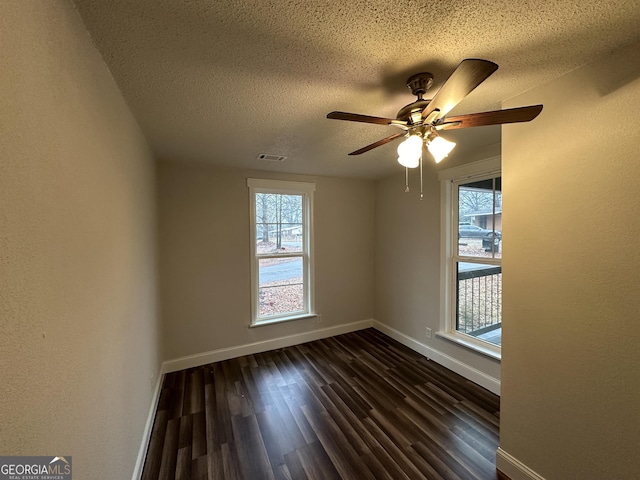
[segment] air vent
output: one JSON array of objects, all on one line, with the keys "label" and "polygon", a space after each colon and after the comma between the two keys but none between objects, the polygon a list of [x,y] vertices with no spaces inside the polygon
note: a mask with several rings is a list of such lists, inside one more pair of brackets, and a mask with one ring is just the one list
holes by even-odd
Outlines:
[{"label": "air vent", "polygon": [[284,156],[266,154],[259,154],[257,157],[258,160],[261,160],[273,162],[282,162],[288,157]]}]

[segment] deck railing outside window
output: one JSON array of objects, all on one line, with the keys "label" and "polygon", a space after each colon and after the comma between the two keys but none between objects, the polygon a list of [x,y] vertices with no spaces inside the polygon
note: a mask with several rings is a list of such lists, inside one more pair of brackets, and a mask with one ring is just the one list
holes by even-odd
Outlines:
[{"label": "deck railing outside window", "polygon": [[501,266],[490,267],[484,266],[479,268],[458,272],[457,279],[457,302],[456,331],[476,336],[501,327],[501,302],[502,280]]}]

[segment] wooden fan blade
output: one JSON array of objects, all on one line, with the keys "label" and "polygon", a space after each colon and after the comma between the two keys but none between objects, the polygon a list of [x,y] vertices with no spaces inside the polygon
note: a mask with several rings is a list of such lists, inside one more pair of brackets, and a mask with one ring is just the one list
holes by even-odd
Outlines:
[{"label": "wooden fan blade", "polygon": [[430,115],[435,112],[435,117],[429,120],[433,121],[443,117],[479,85],[498,69],[498,65],[490,61],[478,59],[467,59],[463,60],[425,108],[422,113],[422,118],[426,118]]},{"label": "wooden fan blade", "polygon": [[371,144],[353,152],[349,153],[350,156],[355,155],[359,155],[380,146],[385,144],[399,137],[404,135],[404,132],[400,132],[395,134],[394,134]]},{"label": "wooden fan blade", "polygon": [[392,122],[396,122],[396,119],[370,116],[344,112],[335,111],[328,114],[326,118],[367,123],[384,125],[388,125]]},{"label": "wooden fan blade", "polygon": [[470,114],[445,118],[443,123],[435,125],[437,130],[441,129],[448,130],[498,124],[526,122],[530,121],[537,117],[543,108],[543,105],[532,105],[534,106],[521,107],[509,109]]}]

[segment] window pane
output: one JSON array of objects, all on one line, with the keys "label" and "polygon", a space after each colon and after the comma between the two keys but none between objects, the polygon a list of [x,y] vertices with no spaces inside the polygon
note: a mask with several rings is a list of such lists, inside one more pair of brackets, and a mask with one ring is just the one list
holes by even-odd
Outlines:
[{"label": "window pane", "polygon": [[303,252],[303,225],[300,223],[284,223],[280,224],[260,223],[256,225],[256,250],[257,254],[291,252]]},{"label": "window pane", "polygon": [[483,258],[500,258],[502,247],[501,216],[502,215],[501,179],[498,177],[469,183],[460,186],[458,190],[458,224],[457,228],[458,246],[458,255]]},{"label": "window pane", "polygon": [[262,193],[256,193],[256,250],[257,254],[291,252],[303,252],[303,224],[302,195]]},{"label": "window pane", "polygon": [[296,284],[298,285],[278,286],[260,288],[259,293],[260,302],[259,313],[260,318],[276,315],[299,312],[304,313],[303,296],[303,284]]},{"label": "window pane", "polygon": [[502,250],[502,202],[501,181],[501,177],[496,177],[495,182],[494,198],[495,206],[495,214],[493,220],[494,221],[493,226],[494,231],[493,240],[493,252],[495,258],[501,258]]},{"label": "window pane", "polygon": [[277,194],[273,193],[256,193],[256,220],[257,224],[266,223],[276,224],[281,223],[302,223],[302,195]]},{"label": "window pane", "polygon": [[502,284],[501,266],[460,262],[457,264],[456,331],[499,345],[501,344],[501,306]]},{"label": "window pane", "polygon": [[268,258],[259,260],[259,316],[262,317],[287,313],[304,312],[303,266],[302,257],[294,257],[292,258]]}]

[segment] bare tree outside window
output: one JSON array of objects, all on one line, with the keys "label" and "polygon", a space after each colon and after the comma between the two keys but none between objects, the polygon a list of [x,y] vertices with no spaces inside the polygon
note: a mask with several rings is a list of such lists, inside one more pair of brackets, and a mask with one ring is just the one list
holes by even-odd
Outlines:
[{"label": "bare tree outside window", "polygon": [[[470,214],[477,212],[491,212],[493,207],[493,191],[489,190],[470,188],[460,188],[459,208],[461,219]],[[501,210],[502,204],[502,196],[501,192],[496,192],[496,208]]]},{"label": "bare tree outside window", "polygon": [[256,228],[258,253],[264,253],[282,251],[301,251],[303,230],[302,217],[302,195],[289,195],[270,193],[256,193]]}]

